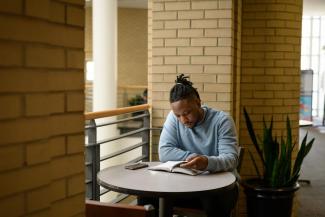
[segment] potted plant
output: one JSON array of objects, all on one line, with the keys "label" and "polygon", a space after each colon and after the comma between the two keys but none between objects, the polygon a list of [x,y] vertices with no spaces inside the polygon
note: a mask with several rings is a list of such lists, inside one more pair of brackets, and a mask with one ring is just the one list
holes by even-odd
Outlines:
[{"label": "potted plant", "polygon": [[249,153],[256,171],[258,178],[253,178],[241,181],[247,200],[247,212],[249,217],[290,217],[292,210],[292,204],[295,191],[299,188],[298,180],[302,163],[305,157],[311,149],[314,139],[308,142],[307,141],[307,133],[304,137],[294,162],[292,162],[292,155],[297,142],[293,142],[291,127],[289,118],[287,116],[286,127],[286,136],[285,140],[282,136],[279,138],[273,134],[273,116],[271,119],[270,125],[268,127],[263,117],[263,134],[262,139],[256,136],[251,120],[245,108],[244,109],[244,114],[248,131],[260,161],[262,162],[262,171],[260,172],[256,160],[249,150]]},{"label": "potted plant", "polygon": [[[137,94],[137,95],[134,96],[136,97],[132,97],[132,98],[128,100],[128,104],[131,106],[134,106],[144,104],[145,102],[143,97]],[[132,113],[132,116],[135,116],[143,114],[144,112],[141,111],[139,112]]]},{"label": "potted plant", "polygon": [[136,97],[132,97],[132,98],[128,100],[128,104],[131,106],[139,105],[144,104],[144,100],[143,97],[137,94],[137,95],[134,96]]}]

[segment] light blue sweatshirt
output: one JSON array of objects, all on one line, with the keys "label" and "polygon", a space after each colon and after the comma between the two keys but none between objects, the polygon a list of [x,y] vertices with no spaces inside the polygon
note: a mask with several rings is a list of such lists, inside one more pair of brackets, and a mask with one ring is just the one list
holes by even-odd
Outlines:
[{"label": "light blue sweatshirt", "polygon": [[205,113],[203,120],[198,123],[192,128],[185,127],[177,118],[172,111],[168,115],[163,127],[159,143],[159,157],[161,162],[172,161],[186,160],[189,156],[202,155],[206,156],[208,159],[208,165],[206,170],[211,172],[226,171],[231,171],[236,168],[238,160],[238,151],[236,131],[233,119],[229,115],[222,111],[217,111],[203,106]]}]

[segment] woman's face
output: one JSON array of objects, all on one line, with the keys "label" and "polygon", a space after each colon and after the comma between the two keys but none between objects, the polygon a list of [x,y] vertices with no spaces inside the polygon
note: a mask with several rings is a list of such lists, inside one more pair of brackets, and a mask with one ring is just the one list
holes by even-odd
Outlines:
[{"label": "woman's face", "polygon": [[203,111],[201,107],[201,102],[198,98],[194,97],[196,98],[185,99],[181,100],[171,103],[171,107],[174,113],[180,122],[184,125],[189,128],[193,128],[203,117]]}]

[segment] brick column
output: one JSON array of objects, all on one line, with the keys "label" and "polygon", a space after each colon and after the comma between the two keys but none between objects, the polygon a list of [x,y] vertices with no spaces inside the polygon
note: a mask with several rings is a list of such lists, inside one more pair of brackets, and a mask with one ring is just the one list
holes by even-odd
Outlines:
[{"label": "brick column", "polygon": [[39,1],[29,0],[0,1],[0,159],[0,216],[69,216],[84,215],[84,122],[83,118],[84,102],[84,75],[83,71],[84,59],[84,0],[62,0],[58,1],[46,0]]},{"label": "brick column", "polygon": [[[241,110],[245,106],[250,114],[250,116],[256,129],[262,129],[262,120],[264,115],[266,120],[270,121],[272,114],[274,121],[274,133],[279,136],[286,135],[286,117],[289,116],[292,124],[293,132],[293,136],[297,138],[298,134],[299,104],[300,82],[300,52],[302,9],[302,0],[279,0],[275,1],[253,0],[242,0],[242,34],[241,83],[241,91],[240,95],[241,103]],[[245,121],[242,117],[240,132],[240,142],[243,146],[252,145],[246,129]],[[247,154],[244,161],[242,172],[244,176],[250,176],[255,175],[255,171]],[[245,213],[244,202],[241,200],[242,213]]]},{"label": "brick column", "polygon": [[[154,127],[161,127],[170,109],[169,100],[169,90],[173,86],[176,75],[183,73],[189,75],[191,80],[200,93],[203,103],[211,107],[233,113],[233,92],[234,78],[233,74],[234,62],[234,43],[233,39],[234,29],[234,20],[233,1],[229,0],[210,0],[198,1],[187,0],[181,1],[153,0],[149,2],[149,14],[152,9],[152,18],[148,18],[152,20],[152,59],[149,58],[149,64],[152,63],[152,69],[149,67],[149,79],[148,79],[151,104],[153,105],[153,119],[152,123]],[[157,151],[157,148],[154,144],[153,149],[154,157]]]}]

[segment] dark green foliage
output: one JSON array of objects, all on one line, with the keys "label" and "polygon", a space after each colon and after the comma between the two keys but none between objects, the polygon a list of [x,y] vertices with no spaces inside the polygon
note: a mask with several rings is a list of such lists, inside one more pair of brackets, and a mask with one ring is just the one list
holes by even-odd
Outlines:
[{"label": "dark green foliage", "polygon": [[128,102],[130,106],[140,105],[145,103],[143,97],[139,95],[134,96],[136,97],[131,98]]},{"label": "dark green foliage", "polygon": [[277,137],[272,135],[273,123],[273,117],[271,120],[270,126],[268,127],[263,117],[263,139],[258,140],[255,134],[252,123],[247,112],[244,107],[244,114],[248,131],[251,139],[257,152],[260,159],[263,165],[263,176],[259,175],[261,174],[256,165],[256,161],[251,153],[250,155],[253,161],[254,166],[259,177],[262,180],[265,187],[282,187],[293,186],[299,178],[300,173],[300,169],[304,158],[310,150],[314,141],[314,138],[307,143],[307,133],[305,136],[298,152],[297,156],[292,169],[292,155],[294,148],[296,144],[292,140],[292,134],[290,122],[289,118],[287,116],[286,127],[287,131],[286,140],[281,137],[279,140]]}]

